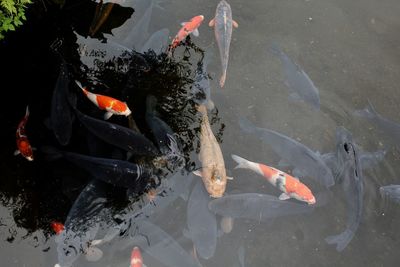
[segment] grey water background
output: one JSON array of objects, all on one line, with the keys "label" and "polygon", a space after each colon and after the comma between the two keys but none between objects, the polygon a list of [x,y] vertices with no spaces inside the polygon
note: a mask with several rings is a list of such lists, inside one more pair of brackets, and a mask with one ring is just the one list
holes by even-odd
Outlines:
[{"label": "grey water background", "polygon": [[[161,3],[164,9],[154,9],[151,19],[149,34],[163,28],[169,28],[171,39],[179,29],[179,23],[201,13],[206,18],[199,30],[201,36],[190,38],[196,45],[214,54],[208,68],[211,78],[211,95],[225,128],[223,133],[221,146],[229,176],[235,177],[228,184],[226,193],[254,192],[278,195],[277,191],[260,177],[246,170],[232,170],[235,165],[230,156],[234,153],[254,161],[276,166],[280,159],[269,147],[250,135],[244,133],[239,129],[238,120],[239,115],[247,117],[257,126],[272,129],[295,139],[316,151],[327,153],[335,150],[335,131],[337,126],[344,126],[351,131],[356,142],[364,151],[375,151],[387,145],[389,150],[384,160],[373,169],[364,172],[364,207],[362,221],[353,239],[343,252],[338,252],[324,241],[325,236],[339,233],[346,227],[346,203],[340,184],[332,188],[333,197],[327,205],[309,214],[280,218],[267,223],[243,219],[235,220],[233,232],[219,237],[215,254],[210,260],[201,260],[203,266],[238,266],[238,248],[242,245],[245,249],[245,266],[397,266],[399,259],[398,251],[400,247],[398,225],[400,218],[400,207],[382,198],[379,194],[379,186],[400,183],[399,150],[384,134],[365,120],[352,116],[352,111],[364,108],[369,98],[379,113],[393,121],[400,122],[398,85],[400,81],[400,36],[399,1],[357,1],[230,1],[234,18],[239,24],[239,28],[233,31],[226,85],[222,90],[218,85],[220,70],[219,54],[212,29],[207,24],[214,14],[218,1],[170,1]],[[25,233],[23,228],[12,228],[17,234],[13,242],[0,242],[2,266],[54,266],[57,256],[53,237],[46,241],[40,230],[23,239]],[[288,101],[289,89],[285,86],[281,61],[268,50],[272,43],[277,43],[286,54],[303,68],[319,90],[321,102],[321,111],[315,111],[305,103]],[[179,199],[166,209],[156,215],[152,221],[176,238],[187,251],[191,251],[191,243],[182,237],[181,231],[186,227],[186,202]],[[76,262],[77,266],[128,266],[129,259],[116,254],[110,265],[101,262],[89,263],[83,259]],[[1,207],[1,237],[5,240],[13,220],[9,207]],[[140,9],[136,9],[131,21],[114,30],[115,35],[105,37],[117,41],[120,34],[128,31],[140,14]],[[147,266],[165,266],[148,256],[144,253],[144,261]],[[122,5],[135,7],[136,1],[125,1]],[[91,47],[102,46],[95,40]],[[181,47],[174,54],[179,57]],[[87,43],[78,37],[78,43]],[[106,253],[108,248],[106,244],[102,249]]]}]

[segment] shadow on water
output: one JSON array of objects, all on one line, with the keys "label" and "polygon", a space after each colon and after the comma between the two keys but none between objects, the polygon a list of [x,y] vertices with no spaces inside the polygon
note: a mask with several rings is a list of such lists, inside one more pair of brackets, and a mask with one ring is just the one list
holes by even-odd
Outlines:
[{"label": "shadow on water", "polygon": [[[4,84],[12,85],[7,90],[7,100],[3,102],[2,126],[2,136],[0,196],[1,204],[9,210],[14,222],[1,220],[2,232],[10,232],[3,237],[10,243],[18,239],[22,227],[27,233],[23,238],[27,237],[38,230],[42,230],[47,238],[53,234],[49,226],[52,221],[64,222],[73,203],[91,179],[87,172],[66,160],[48,161],[40,149],[43,145],[56,147],[61,150],[88,155],[94,154],[91,149],[93,142],[99,156],[111,158],[115,156],[115,148],[92,135],[75,119],[72,125],[72,134],[70,142],[64,146],[60,146],[48,124],[51,108],[52,96],[60,71],[61,60],[66,60],[70,75],[69,90],[78,96],[78,108],[81,112],[101,119],[104,114],[85,98],[73,81],[78,80],[84,85],[100,94],[111,95],[118,99],[124,99],[132,110],[133,118],[141,132],[151,139],[149,129],[145,121],[146,97],[151,94],[157,98],[157,112],[178,136],[186,162],[185,171],[190,171],[196,168],[196,162],[191,160],[191,153],[196,150],[200,123],[194,101],[190,100],[194,76],[194,71],[203,58],[203,51],[188,40],[185,45],[184,56],[178,60],[168,57],[166,53],[156,54],[151,51],[140,53],[133,51],[126,51],[120,55],[101,61],[101,55],[107,55],[107,51],[91,51],[99,56],[92,69],[81,63],[76,34],[85,37],[91,35],[107,44],[103,33],[110,33],[111,29],[118,27],[135,14],[133,9],[114,4],[107,20],[94,31],[93,24],[94,19],[86,14],[95,14],[97,6],[94,1],[66,1],[62,8],[51,1],[36,1],[28,12],[28,23],[17,33],[10,33],[6,41],[0,45],[0,55],[4,68],[2,76]],[[34,162],[29,162],[21,156],[14,157],[16,128],[24,113],[27,104],[31,113],[26,128],[32,146],[37,148]],[[109,185],[110,202],[106,204],[116,209],[123,209],[128,203],[126,189]],[[114,116],[108,121],[127,127],[130,122],[125,118]],[[210,117],[211,124],[220,125],[219,112],[215,109]],[[221,123],[217,139],[221,142],[224,125]],[[135,157],[131,161],[141,160]]]}]

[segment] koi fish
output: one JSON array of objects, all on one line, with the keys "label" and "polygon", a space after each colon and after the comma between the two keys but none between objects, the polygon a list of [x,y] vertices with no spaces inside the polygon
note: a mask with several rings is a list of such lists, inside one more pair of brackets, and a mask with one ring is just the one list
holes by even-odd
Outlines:
[{"label": "koi fish", "polygon": [[143,267],[143,259],[139,247],[135,246],[133,249],[131,254],[130,267]]},{"label": "koi fish", "polygon": [[224,0],[221,0],[217,6],[215,16],[209,23],[209,27],[214,27],[215,35],[218,45],[220,53],[222,68],[222,74],[220,80],[220,87],[222,88],[225,84],[227,68],[229,56],[229,51],[232,33],[232,26],[236,28],[238,27],[238,23],[232,19],[232,13],[230,5]]},{"label": "koi fish", "polygon": [[221,197],[224,193],[226,188],[227,179],[234,179],[226,176],[226,171],[223,156],[219,145],[213,133],[209,123],[206,107],[203,105],[199,105],[198,110],[203,114],[202,118],[200,134],[200,151],[199,158],[201,162],[202,166],[202,171],[194,171],[193,173],[201,177],[206,188],[211,197],[217,198]]},{"label": "koi fish", "polygon": [[184,40],[189,34],[193,33],[194,36],[199,36],[199,33],[198,28],[204,19],[204,15],[200,15],[193,17],[189,22],[185,22],[181,23],[182,27],[178,32],[172,41],[172,42],[170,46],[170,51],[178,46],[180,42]]},{"label": "koi fish", "polygon": [[54,222],[51,222],[51,227],[56,234],[59,235],[64,229],[64,225],[61,223],[56,221],[52,221]]},{"label": "koi fish", "polygon": [[17,149],[14,153],[14,155],[16,155],[20,154],[25,157],[28,161],[33,161],[33,150],[27,137],[25,131],[25,126],[28,120],[30,114],[29,112],[29,108],[27,105],[26,110],[26,112],[24,117],[20,122],[17,128],[16,135],[16,139]]},{"label": "koi fish", "polygon": [[231,155],[234,161],[235,161],[239,164],[234,169],[240,168],[249,169],[265,177],[267,180],[269,182],[283,192],[279,197],[280,200],[286,200],[290,198],[294,198],[300,201],[305,202],[309,204],[315,204],[316,200],[310,189],[305,185],[299,181],[299,179],[279,170],[269,166],[263,164],[252,162],[236,155]]},{"label": "koi fish", "polygon": [[128,116],[131,114],[131,110],[129,108],[126,103],[111,97],[103,95],[93,93],[89,92],[86,88],[82,86],[80,82],[75,80],[76,84],[82,89],[83,93],[87,96],[89,100],[93,102],[99,109],[107,111],[104,116],[105,120],[109,119],[112,115],[121,115]]}]

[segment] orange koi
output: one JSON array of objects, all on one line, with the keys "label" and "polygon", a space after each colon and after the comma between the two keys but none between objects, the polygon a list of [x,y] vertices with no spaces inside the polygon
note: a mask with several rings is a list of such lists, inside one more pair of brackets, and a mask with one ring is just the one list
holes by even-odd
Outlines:
[{"label": "orange koi", "polygon": [[126,103],[111,97],[99,94],[92,93],[87,90],[85,86],[84,88],[79,81],[75,81],[78,86],[82,89],[83,93],[87,96],[89,100],[93,102],[99,109],[107,111],[104,116],[105,120],[109,119],[112,115],[121,115],[128,116],[131,114],[131,110],[129,108]]},{"label": "orange koi", "polygon": [[20,122],[17,128],[16,135],[16,139],[17,149],[14,153],[14,155],[18,155],[20,154],[24,157],[29,161],[33,161],[33,148],[32,148],[25,132],[25,127],[29,117],[30,111],[29,113],[29,108],[27,105],[26,110],[26,112],[24,117]]},{"label": "orange koi", "polygon": [[243,168],[252,170],[257,173],[264,176],[270,183],[279,189],[283,192],[279,197],[280,200],[285,200],[290,198],[294,198],[300,201],[305,202],[309,204],[315,204],[316,200],[310,189],[305,185],[299,181],[299,179],[279,170],[269,166],[262,164],[249,161],[236,155],[232,155],[233,160],[239,164],[234,168]]},{"label": "orange koi", "polygon": [[135,246],[132,251],[131,256],[130,267],[143,267],[143,261],[140,249],[138,248],[140,247]]},{"label": "orange koi", "polygon": [[182,27],[176,35],[171,44],[169,49],[171,50],[177,47],[181,41],[183,41],[189,34],[193,33],[194,37],[199,35],[198,28],[204,20],[204,16],[203,15],[199,15],[194,17],[188,22],[185,22],[181,23]]}]

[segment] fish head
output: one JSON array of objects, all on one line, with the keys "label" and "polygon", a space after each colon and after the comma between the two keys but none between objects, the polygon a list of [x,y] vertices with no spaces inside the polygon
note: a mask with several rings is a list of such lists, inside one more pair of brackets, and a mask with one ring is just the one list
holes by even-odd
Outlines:
[{"label": "fish head", "polygon": [[139,247],[135,246],[132,251],[131,256],[131,262],[130,267],[137,267],[142,266],[143,262],[142,256]]},{"label": "fish head", "polygon": [[316,203],[316,199],[312,192],[308,187],[303,184],[300,183],[297,188],[295,195],[294,193],[294,198],[298,199],[297,200],[305,202],[311,205]]},{"label": "fish head", "polygon": [[207,192],[209,193],[211,197],[217,198],[222,197],[225,191],[227,182],[227,178],[225,172],[218,169],[214,169],[208,179],[207,178],[205,184]]}]

